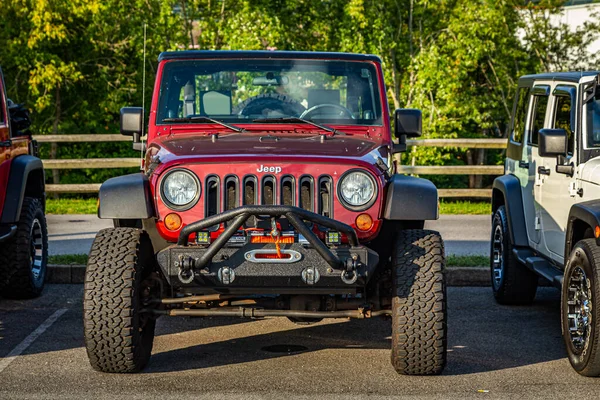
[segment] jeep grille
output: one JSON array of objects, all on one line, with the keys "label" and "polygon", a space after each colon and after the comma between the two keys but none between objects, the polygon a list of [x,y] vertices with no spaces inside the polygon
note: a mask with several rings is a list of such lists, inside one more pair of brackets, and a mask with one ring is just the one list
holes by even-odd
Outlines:
[{"label": "jeep grille", "polygon": [[288,205],[295,206],[333,218],[333,182],[330,176],[321,176],[317,179],[311,176],[305,175],[298,177],[287,175],[278,178],[272,175],[266,175],[261,178],[251,175],[240,178],[234,175],[229,175],[222,177],[215,175],[209,175],[205,180],[204,208],[205,216],[216,215],[220,210],[225,211],[235,208],[241,205]]}]

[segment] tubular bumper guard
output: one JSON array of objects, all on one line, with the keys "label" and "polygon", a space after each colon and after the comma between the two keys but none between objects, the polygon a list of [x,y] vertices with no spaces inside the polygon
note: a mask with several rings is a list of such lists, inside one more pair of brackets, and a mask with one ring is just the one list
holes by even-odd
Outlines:
[{"label": "tubular bumper guard", "polygon": [[[249,205],[236,208],[214,216],[209,217],[185,226],[180,233],[177,244],[158,252],[157,261],[170,284],[175,287],[224,289],[245,288],[343,288],[347,289],[364,286],[372,275],[379,261],[378,254],[364,246],[359,245],[355,231],[349,225],[297,207],[276,205],[270,206]],[[298,234],[309,242],[306,246],[300,243],[281,244],[282,251],[292,255],[289,260],[262,260],[254,258],[251,254],[271,251],[275,248],[274,244],[245,243],[240,247],[226,246],[231,238],[239,231],[251,216],[264,217],[285,218]],[[342,233],[348,238],[349,245],[340,245],[330,249],[305,223],[305,221]],[[208,229],[222,223],[227,223],[226,228],[210,245],[189,244],[188,239],[191,234]]]}]

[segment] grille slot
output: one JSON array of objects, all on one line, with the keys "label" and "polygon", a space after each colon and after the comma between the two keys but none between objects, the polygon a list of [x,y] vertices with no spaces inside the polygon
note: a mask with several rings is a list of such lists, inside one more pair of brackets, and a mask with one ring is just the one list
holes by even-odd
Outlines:
[{"label": "grille slot", "polygon": [[237,176],[229,176],[225,178],[225,198],[224,211],[230,210],[235,208],[239,206],[239,198],[238,194],[239,192],[238,187],[239,185]]},{"label": "grille slot", "polygon": [[332,178],[328,176],[323,176],[319,178],[319,185],[318,208],[318,213],[323,216],[332,217],[333,211],[332,192]]},{"label": "grille slot", "polygon": [[[206,194],[205,195],[205,216],[207,217],[212,216],[218,214],[220,207],[220,180],[218,176],[212,175],[207,177],[205,187]],[[210,230],[214,230],[218,229],[218,225],[216,225],[212,227],[211,226]]]},{"label": "grille slot", "polygon": [[314,181],[312,177],[308,176],[304,176],[300,178],[300,189],[299,204],[300,208],[310,211],[314,211]]},{"label": "grille slot", "polygon": [[284,176],[281,181],[281,198],[280,203],[283,205],[293,206],[295,203],[295,179],[291,176]]},{"label": "grille slot", "polygon": [[243,196],[245,205],[253,205],[257,204],[257,193],[256,186],[257,178],[254,176],[249,176],[244,179],[244,191]]},{"label": "grille slot", "polygon": [[276,194],[276,190],[275,179],[273,176],[265,176],[262,180],[262,205],[275,205]]}]

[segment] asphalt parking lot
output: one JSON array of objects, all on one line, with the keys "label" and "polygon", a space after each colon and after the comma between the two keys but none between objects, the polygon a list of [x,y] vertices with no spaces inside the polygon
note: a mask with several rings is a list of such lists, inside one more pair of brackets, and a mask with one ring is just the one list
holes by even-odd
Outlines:
[{"label": "asphalt parking lot", "polygon": [[[25,302],[0,299],[0,398],[74,398],[180,399],[189,398],[261,398],[270,399],[293,398],[386,398],[393,397],[436,398],[597,398],[600,388],[600,379],[581,378],[571,368],[566,358],[559,325],[559,292],[550,288],[541,288],[535,305],[528,307],[503,307],[495,305],[489,288],[449,288],[449,344],[448,365],[443,375],[436,377],[410,377],[396,375],[389,362],[390,322],[379,319],[358,321],[328,320],[309,326],[298,326],[282,318],[261,320],[164,318],[159,320],[151,364],[143,373],[132,375],[112,375],[94,372],[87,362],[82,335],[82,285],[49,285],[41,298]],[[305,346],[307,351],[292,354],[267,352],[264,347],[275,344]]]}]

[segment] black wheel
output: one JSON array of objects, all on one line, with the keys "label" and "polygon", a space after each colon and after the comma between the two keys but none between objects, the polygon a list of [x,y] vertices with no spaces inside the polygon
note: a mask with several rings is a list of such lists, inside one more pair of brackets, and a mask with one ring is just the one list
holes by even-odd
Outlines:
[{"label": "black wheel", "polygon": [[0,245],[0,293],[5,297],[19,299],[38,297],[42,292],[46,275],[48,255],[48,241],[47,228],[42,203],[39,199],[27,197],[23,202],[15,236]]},{"label": "black wheel", "polygon": [[495,299],[499,304],[516,305],[522,305],[531,304],[534,300],[537,289],[538,279],[537,275],[518,262],[513,253],[513,248],[510,242],[506,210],[504,206],[500,206],[494,214],[492,223],[490,261],[492,287]]},{"label": "black wheel", "polygon": [[416,229],[400,231],[395,241],[392,258],[392,264],[394,295],[392,299],[392,341],[391,362],[398,373],[409,375],[429,375],[440,374],[444,369],[446,362],[447,336],[447,317],[444,244],[438,232]]},{"label": "black wheel", "polygon": [[578,242],[573,249],[570,255],[566,266],[562,290],[561,313],[562,329],[569,359],[572,366],[581,375],[593,377],[600,376],[600,312],[597,299],[600,299],[600,250],[593,239],[586,239]]},{"label": "black wheel", "polygon": [[148,313],[142,313],[151,291],[149,277],[154,268],[154,256],[151,243],[146,232],[135,228],[109,228],[98,232],[90,252],[86,272],[84,291],[84,337],[89,361],[93,368],[103,372],[124,373],[141,371],[150,359],[154,337],[155,321]]}]

